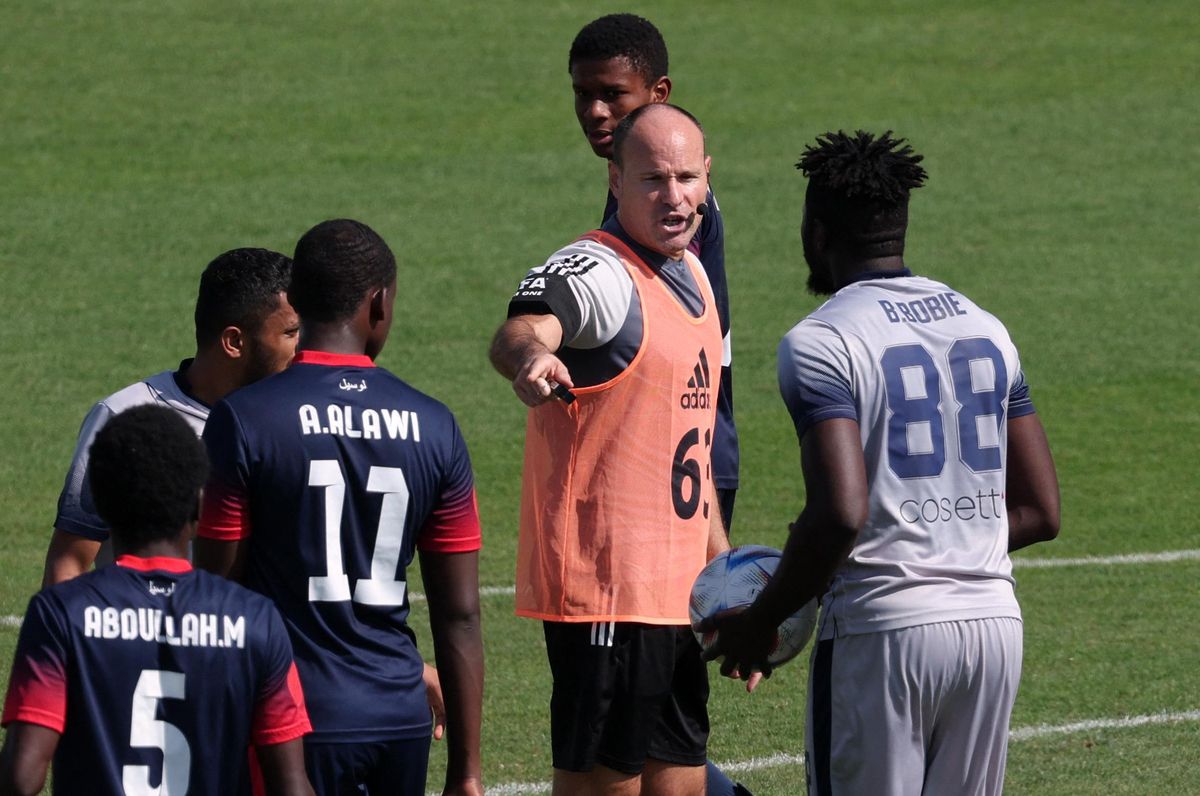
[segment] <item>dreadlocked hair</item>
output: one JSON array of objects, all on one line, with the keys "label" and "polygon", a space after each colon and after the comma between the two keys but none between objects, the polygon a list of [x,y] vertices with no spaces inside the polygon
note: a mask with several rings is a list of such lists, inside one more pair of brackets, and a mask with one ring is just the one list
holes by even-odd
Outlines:
[{"label": "dreadlocked hair", "polygon": [[826,133],[818,137],[816,146],[808,145],[796,166],[809,180],[810,184],[845,199],[876,203],[882,206],[893,206],[905,203],[912,189],[923,186],[928,174],[919,164],[923,159],[904,139],[893,139],[891,129],[878,137],[859,129],[852,137],[842,131]]}]

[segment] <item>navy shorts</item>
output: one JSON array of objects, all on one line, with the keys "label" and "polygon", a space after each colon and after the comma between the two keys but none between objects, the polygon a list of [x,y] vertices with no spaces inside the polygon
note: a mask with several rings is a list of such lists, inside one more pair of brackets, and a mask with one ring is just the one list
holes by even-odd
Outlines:
[{"label": "navy shorts", "polygon": [[543,622],[553,682],[551,724],[553,767],[571,772],[588,772],[598,763],[621,773],[640,774],[647,758],[678,765],[699,766],[705,764],[709,722],[707,712],[709,689],[707,672],[698,643],[687,626],[659,626],[631,623],[573,623]]},{"label": "navy shorts", "polygon": [[316,796],[423,796],[425,789],[430,737],[425,738],[368,742],[323,743],[305,740],[304,749],[306,769]]}]

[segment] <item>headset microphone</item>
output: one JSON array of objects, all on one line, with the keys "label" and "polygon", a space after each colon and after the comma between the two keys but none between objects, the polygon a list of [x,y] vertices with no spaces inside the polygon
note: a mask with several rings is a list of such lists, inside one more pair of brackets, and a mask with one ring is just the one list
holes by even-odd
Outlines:
[{"label": "headset microphone", "polygon": [[696,213],[701,216],[706,215],[708,211],[708,207],[706,203],[702,202],[696,206]]}]

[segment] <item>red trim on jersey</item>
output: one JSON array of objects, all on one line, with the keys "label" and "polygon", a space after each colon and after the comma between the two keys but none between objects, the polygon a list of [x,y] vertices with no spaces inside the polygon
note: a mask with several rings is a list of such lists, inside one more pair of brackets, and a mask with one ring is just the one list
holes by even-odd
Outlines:
[{"label": "red trim on jersey", "polygon": [[64,671],[53,664],[49,666],[18,657],[14,664],[0,725],[7,727],[11,722],[20,721],[46,727],[61,734],[65,730],[67,702],[67,685]]},{"label": "red trim on jersey", "polygon": [[456,553],[478,551],[481,547],[481,528],[475,490],[473,489],[465,498],[452,503],[444,504],[433,510],[421,531],[417,542],[418,549],[425,552],[442,553]]},{"label": "red trim on jersey", "polygon": [[175,573],[184,573],[192,570],[192,566],[186,559],[166,556],[142,557],[126,554],[117,557],[114,563],[121,566],[144,572],[153,571],[163,571]]},{"label": "red trim on jersey", "polygon": [[225,485],[210,481],[205,490],[197,536],[220,541],[237,541],[250,537],[251,529],[249,500],[243,492]]},{"label": "red trim on jersey", "polygon": [[330,366],[345,366],[375,368],[375,363],[371,358],[365,355],[338,354],[330,352],[311,350],[300,350],[294,357],[292,364],[314,364]]},{"label": "red trim on jersey", "polygon": [[257,746],[279,744],[299,738],[312,731],[305,704],[297,668],[293,662],[290,666],[287,676],[274,693],[267,694],[256,703],[251,730],[251,742]]}]

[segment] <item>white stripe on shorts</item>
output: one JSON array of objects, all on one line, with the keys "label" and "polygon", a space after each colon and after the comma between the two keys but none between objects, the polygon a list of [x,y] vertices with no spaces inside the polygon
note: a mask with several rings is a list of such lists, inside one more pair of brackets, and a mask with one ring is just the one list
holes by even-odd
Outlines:
[{"label": "white stripe on shorts", "polygon": [[592,623],[591,632],[591,642],[592,646],[597,646],[612,647],[615,634],[615,621],[608,622],[598,622]]}]

